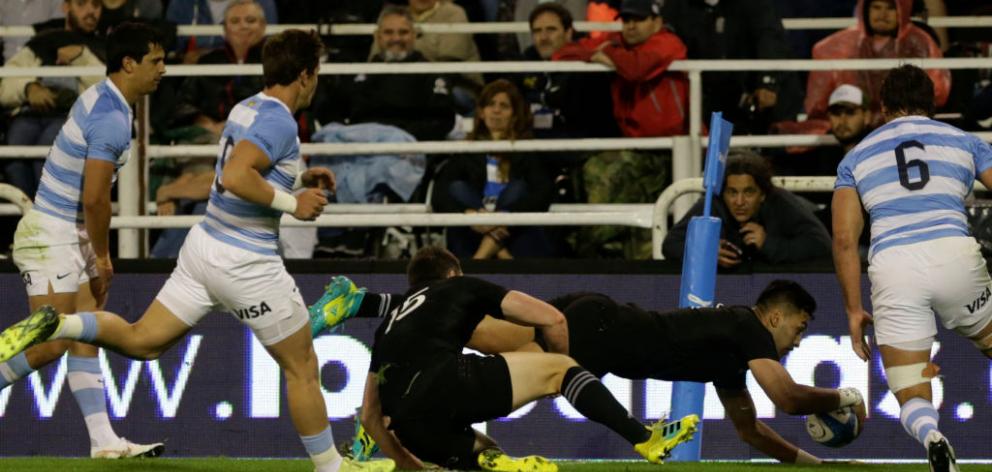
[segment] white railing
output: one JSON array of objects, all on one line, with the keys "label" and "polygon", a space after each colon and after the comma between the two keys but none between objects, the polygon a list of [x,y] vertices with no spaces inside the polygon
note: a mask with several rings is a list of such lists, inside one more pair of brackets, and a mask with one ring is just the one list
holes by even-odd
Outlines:
[{"label": "white railing", "polygon": [[[672,149],[673,159],[672,177],[676,180],[698,176],[702,170],[701,151],[707,144],[701,132],[702,116],[702,72],[718,71],[775,70],[873,70],[889,68],[909,63],[928,68],[965,69],[992,68],[992,58],[969,58],[935,59],[908,58],[904,59],[800,60],[686,60],[673,63],[670,70],[687,71],[690,84],[690,135],[670,138],[636,138],[467,142],[304,144],[301,149],[306,154],[459,153],[545,151],[591,151],[625,149]],[[579,62],[535,62],[507,62],[376,64],[365,63],[329,64],[321,69],[321,74],[477,72],[537,72],[548,71],[603,72],[610,71],[606,66]],[[765,147],[816,146],[836,143],[830,136],[787,135],[783,136],[737,136],[730,141],[732,146]],[[194,66],[170,66],[167,74],[175,76],[204,75],[257,75],[262,73],[260,65],[198,65]],[[0,77],[101,75],[105,72],[100,67],[72,68],[62,67],[0,68]],[[121,215],[136,218],[142,175],[126,167],[120,177]],[[146,151],[138,159],[155,159],[182,156],[212,156],[216,154],[216,146],[135,146],[131,149]],[[45,157],[49,149],[44,146],[0,146],[0,159],[18,157]],[[128,225],[119,239],[121,257],[137,257],[139,231]],[[688,209],[690,201],[683,199],[676,204],[676,216]],[[432,217],[431,222],[447,221],[448,216]],[[983,139],[992,141],[992,133],[978,133]],[[612,215],[599,224],[612,224]]]},{"label": "white railing", "polygon": [[[419,31],[425,33],[453,34],[530,33],[530,28],[527,22],[514,22],[444,23],[423,23],[416,25]],[[267,26],[267,33],[274,34],[290,29],[316,30],[325,35],[369,35],[374,33],[376,24],[273,24]],[[787,30],[819,30],[847,28],[856,24],[855,17],[841,17],[839,18],[782,18],[782,25]],[[936,28],[968,28],[992,26],[992,16],[960,16],[958,17],[946,17],[914,18]],[[179,36],[219,36],[223,34],[222,25],[178,25],[177,32]],[[622,27],[620,22],[596,22],[578,21],[574,23],[575,30],[583,32],[596,31],[619,31]],[[1,26],[0,37],[29,37],[36,34],[32,26]]]}]

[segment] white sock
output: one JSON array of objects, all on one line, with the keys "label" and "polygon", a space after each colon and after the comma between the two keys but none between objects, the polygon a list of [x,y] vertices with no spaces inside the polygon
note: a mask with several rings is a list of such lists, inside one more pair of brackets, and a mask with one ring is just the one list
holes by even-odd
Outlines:
[{"label": "white sock", "polygon": [[79,339],[83,331],[83,323],[79,316],[73,315],[62,315],[62,320],[56,331],[51,335],[50,339]]},{"label": "white sock", "polygon": [[70,355],[68,359],[68,370],[67,379],[71,390],[83,415],[91,441],[91,447],[96,448],[110,447],[118,444],[119,440],[110,423],[106,408],[106,400],[104,390],[104,381],[100,368],[98,358],[78,357]]},{"label": "white sock", "polygon": [[900,417],[900,421],[906,432],[917,440],[923,447],[928,447],[935,433],[938,440],[941,436],[938,429],[939,415],[932,403],[921,398],[912,398],[901,407]]}]

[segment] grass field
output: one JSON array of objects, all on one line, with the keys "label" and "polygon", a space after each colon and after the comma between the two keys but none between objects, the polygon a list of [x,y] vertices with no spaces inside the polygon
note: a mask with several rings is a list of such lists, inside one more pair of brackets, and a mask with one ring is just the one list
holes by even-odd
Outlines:
[{"label": "grass field", "polygon": [[[7,472],[35,471],[80,472],[132,472],[139,471],[160,472],[212,471],[263,472],[300,472],[313,471],[308,460],[253,460],[222,458],[101,461],[41,457],[37,458],[0,458],[0,470]],[[924,464],[843,464],[805,467],[773,464],[731,463],[665,464],[660,466],[636,462],[566,462],[559,462],[562,472],[715,472],[756,472],[771,471],[848,472],[865,470],[883,472],[926,472],[929,468]],[[961,466],[963,472],[992,472],[992,465],[966,465]]]}]

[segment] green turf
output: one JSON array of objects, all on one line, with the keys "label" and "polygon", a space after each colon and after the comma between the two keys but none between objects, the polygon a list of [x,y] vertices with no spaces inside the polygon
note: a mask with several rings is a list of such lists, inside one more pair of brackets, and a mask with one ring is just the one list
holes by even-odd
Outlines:
[{"label": "green turf", "polygon": [[[313,471],[308,460],[255,460],[222,458],[97,461],[86,459],[41,458],[0,458],[0,470],[7,472],[33,471],[80,472],[120,472],[145,471],[154,472],[219,471],[300,472]],[[659,466],[640,462],[559,462],[561,472],[650,472],[756,472],[769,471],[850,472],[863,470],[893,472],[926,472],[929,468],[924,464],[873,464],[809,466],[805,467],[771,464],[733,463],[667,464]],[[992,465],[962,465],[963,472],[992,472]]]}]

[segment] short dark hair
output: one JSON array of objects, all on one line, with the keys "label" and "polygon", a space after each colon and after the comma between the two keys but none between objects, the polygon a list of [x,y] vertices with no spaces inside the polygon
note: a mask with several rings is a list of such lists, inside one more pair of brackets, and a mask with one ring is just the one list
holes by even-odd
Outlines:
[{"label": "short dark hair", "polygon": [[891,69],[881,85],[881,101],[889,114],[899,112],[917,115],[932,116],[935,107],[934,98],[934,84],[926,72],[917,66],[907,64],[900,67]]},{"label": "short dark hair", "polygon": [[755,305],[761,308],[769,308],[775,305],[789,305],[797,310],[806,312],[812,320],[817,306],[816,302],[812,295],[798,283],[790,280],[778,279],[772,281],[760,294]]},{"label": "short dark hair", "polygon": [[542,3],[536,6],[529,15],[528,25],[532,27],[537,17],[546,13],[552,13],[558,17],[562,25],[564,31],[566,31],[573,28],[573,19],[570,11],[560,4],[552,2],[547,3]]},{"label": "short dark hair", "polygon": [[751,151],[745,150],[734,150],[729,153],[724,175],[725,175],[723,186],[725,190],[726,184],[726,177],[732,175],[750,175],[754,180],[757,185],[765,195],[771,194],[775,189],[771,180],[772,174],[771,167],[764,157]]},{"label": "short dark hair", "polygon": [[461,273],[461,267],[458,258],[446,249],[436,246],[430,246],[420,249],[413,257],[407,267],[407,275],[410,286],[414,286],[447,278],[452,271],[456,273]]},{"label": "short dark hair", "polygon": [[305,71],[311,73],[315,72],[319,64],[323,49],[323,44],[315,31],[308,32],[297,29],[290,29],[269,38],[263,48],[262,59],[264,83],[267,88],[276,85],[289,85],[298,79],[300,74]]},{"label": "short dark hair", "polygon": [[115,27],[110,33],[107,39],[106,54],[106,75],[120,71],[123,66],[124,57],[129,57],[140,63],[143,57],[150,53],[153,45],[163,46],[164,39],[158,30],[146,24],[135,22],[126,21]]}]

